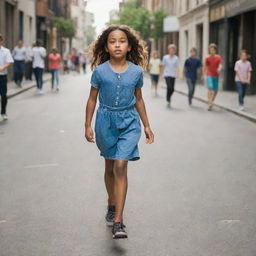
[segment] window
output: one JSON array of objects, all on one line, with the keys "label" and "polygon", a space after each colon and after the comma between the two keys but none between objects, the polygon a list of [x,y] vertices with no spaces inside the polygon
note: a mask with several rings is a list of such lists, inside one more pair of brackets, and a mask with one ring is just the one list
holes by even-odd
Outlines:
[{"label": "window", "polygon": [[188,11],[190,7],[189,3],[190,1],[191,0],[186,0],[186,11]]},{"label": "window", "polygon": [[24,36],[24,15],[22,11],[19,11],[19,40],[23,40]]}]

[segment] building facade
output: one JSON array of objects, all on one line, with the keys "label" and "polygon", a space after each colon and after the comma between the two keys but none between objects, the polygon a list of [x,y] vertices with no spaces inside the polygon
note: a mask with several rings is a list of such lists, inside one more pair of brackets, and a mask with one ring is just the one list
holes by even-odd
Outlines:
[{"label": "building facade", "polygon": [[15,45],[18,40],[23,40],[26,46],[31,46],[35,39],[36,35],[36,30],[35,26],[36,22],[35,9],[35,1],[33,0],[13,1],[15,0],[7,0],[5,1],[0,1],[0,33],[4,36],[5,40],[5,44],[8,48],[12,49]]},{"label": "building facade", "polygon": [[[224,69],[223,71],[222,88],[225,90],[236,90],[234,79],[235,74],[234,67],[235,62],[239,57],[239,53],[241,49],[246,49],[251,56],[250,60],[255,71],[256,67],[256,0],[210,0],[210,16],[209,14],[210,22],[210,42],[214,42],[218,45],[219,51],[223,58],[223,65]],[[249,93],[254,94],[256,93],[256,73],[252,71],[252,83],[249,89]]]},{"label": "building facade", "polygon": [[71,0],[71,7],[70,5],[71,11],[71,19],[74,21],[76,29],[76,34],[72,41],[72,47],[78,50],[79,51],[84,51],[86,43],[85,37],[86,25],[86,1],[82,0]]},{"label": "building facade", "polygon": [[197,48],[199,58],[203,61],[208,53],[209,35],[209,11],[208,0],[191,0],[189,1],[185,0],[179,1],[178,13],[177,13],[179,21],[180,26],[179,33],[180,40],[179,41],[179,55],[182,66],[185,60],[189,55],[190,50],[193,46]]},{"label": "building facade", "polygon": [[[168,18],[177,17],[177,15],[179,4],[178,6],[178,1],[174,0],[141,0],[140,2],[142,6],[146,8],[150,11],[153,12],[158,10],[161,9],[165,12],[167,16],[165,22],[166,23],[170,22]],[[174,44],[178,47],[179,43],[179,34],[178,29],[175,30],[171,29],[165,31],[164,36],[163,38],[156,40],[151,39],[151,51],[158,51],[161,57],[167,53],[167,48],[169,44]],[[178,52],[180,50],[177,48]]]}]

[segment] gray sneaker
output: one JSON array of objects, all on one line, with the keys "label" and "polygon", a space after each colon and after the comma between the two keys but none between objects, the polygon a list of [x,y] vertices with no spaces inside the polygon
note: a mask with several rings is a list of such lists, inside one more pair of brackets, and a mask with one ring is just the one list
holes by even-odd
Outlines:
[{"label": "gray sneaker", "polygon": [[121,222],[115,222],[112,229],[113,239],[121,239],[128,238],[127,232],[125,230],[125,225]]},{"label": "gray sneaker", "polygon": [[106,223],[106,225],[112,227],[114,223],[115,215],[115,206],[113,205],[109,205],[107,208],[107,212],[105,217]]}]

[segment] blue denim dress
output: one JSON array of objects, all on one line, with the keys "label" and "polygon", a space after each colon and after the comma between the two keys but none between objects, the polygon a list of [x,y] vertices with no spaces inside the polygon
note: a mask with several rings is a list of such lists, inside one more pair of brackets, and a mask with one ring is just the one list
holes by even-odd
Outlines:
[{"label": "blue denim dress", "polygon": [[136,102],[136,98],[134,94],[136,88],[141,88],[143,85],[143,70],[138,66],[129,61],[127,70],[121,73],[114,72],[110,65],[109,61],[107,61],[96,67],[92,74],[91,81],[92,86],[99,89],[99,106],[97,110],[95,126],[96,143],[100,151],[101,156],[107,159],[120,160],[127,160],[134,161],[139,159],[138,143],[141,135],[141,127],[139,115],[134,106]]}]

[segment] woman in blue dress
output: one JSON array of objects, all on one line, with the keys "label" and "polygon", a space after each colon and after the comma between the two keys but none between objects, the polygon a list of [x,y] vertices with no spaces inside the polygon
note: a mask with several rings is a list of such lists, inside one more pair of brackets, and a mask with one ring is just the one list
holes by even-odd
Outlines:
[{"label": "woman in blue dress", "polygon": [[[128,161],[134,161],[139,159],[138,143],[141,135],[141,129],[140,118],[143,124],[147,143],[151,144],[154,140],[154,136],[151,130],[146,111],[141,89],[143,85],[143,68],[147,67],[148,54],[144,43],[139,37],[134,30],[127,26],[123,25],[112,25],[105,29],[95,42],[91,45],[92,65],[91,89],[86,108],[85,135],[88,142],[96,142],[101,154],[105,159],[105,183],[108,195],[108,206],[107,213],[105,217],[107,225],[112,226],[113,239],[127,238],[127,234],[123,222],[123,212],[127,190],[127,171]],[[95,128],[95,140],[91,123],[97,100],[99,94],[99,107],[97,110]]]}]

